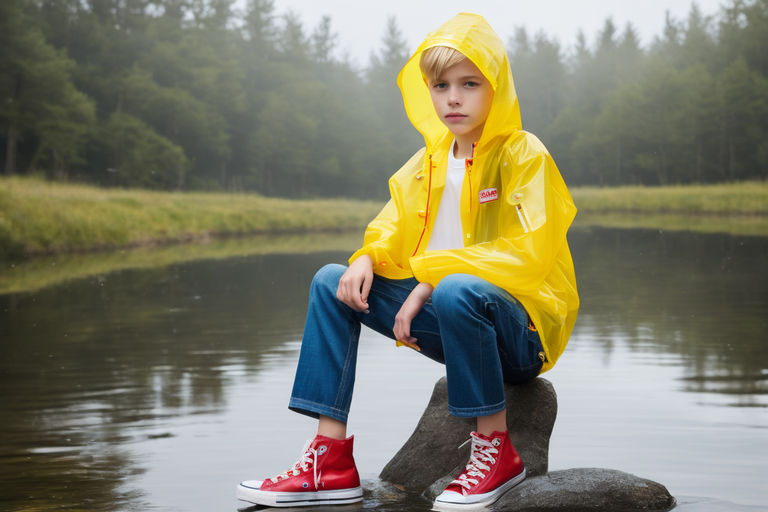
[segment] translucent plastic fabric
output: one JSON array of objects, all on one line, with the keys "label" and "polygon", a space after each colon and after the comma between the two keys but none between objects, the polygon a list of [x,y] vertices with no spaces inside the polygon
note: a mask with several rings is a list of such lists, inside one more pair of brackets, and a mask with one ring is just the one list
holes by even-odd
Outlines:
[{"label": "translucent plastic fabric", "polygon": [[[541,337],[547,358],[541,371],[550,369],[564,349],[576,318],[579,303],[572,260],[565,235],[576,213],[576,208],[555,164],[545,147],[534,135],[522,131],[518,101],[504,44],[481,15],[461,13],[427,36],[397,77],[409,119],[424,137],[426,147],[416,153],[389,181],[391,198],[366,230],[363,247],[350,257],[350,262],[365,253],[371,256],[376,274],[395,279],[413,277],[436,286],[445,275],[457,273],[476,275],[507,290],[524,305]],[[464,244],[462,249],[426,251],[445,182],[447,155],[453,137],[434,111],[426,81],[419,68],[419,57],[424,50],[434,46],[447,46],[459,50],[476,65],[493,86],[494,94],[491,110],[473,156],[467,162],[461,201],[461,214]]]}]

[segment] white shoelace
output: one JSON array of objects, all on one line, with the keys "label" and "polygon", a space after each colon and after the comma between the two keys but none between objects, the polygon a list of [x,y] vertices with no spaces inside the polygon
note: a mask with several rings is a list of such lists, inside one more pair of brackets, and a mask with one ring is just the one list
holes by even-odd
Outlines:
[{"label": "white shoelace", "polygon": [[305,444],[300,458],[293,466],[283,473],[272,478],[269,479],[275,483],[282,479],[286,479],[292,476],[297,476],[304,472],[308,471],[308,465],[311,464],[313,471],[313,476],[315,488],[316,490],[318,488],[317,459],[317,450],[313,448],[309,448],[312,440],[308,440]]},{"label": "white shoelace", "polygon": [[481,438],[473,431],[470,439],[472,443],[470,459],[461,475],[450,483],[462,486],[465,494],[473,485],[477,485],[479,481],[476,477],[483,479],[486,477],[486,472],[492,468],[485,463],[495,464],[496,460],[492,455],[499,453],[498,449],[490,442]]}]

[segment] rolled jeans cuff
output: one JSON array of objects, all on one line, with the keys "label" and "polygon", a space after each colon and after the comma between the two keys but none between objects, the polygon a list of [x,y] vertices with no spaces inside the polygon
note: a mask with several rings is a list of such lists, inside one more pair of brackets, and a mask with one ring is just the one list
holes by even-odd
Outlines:
[{"label": "rolled jeans cuff", "polygon": [[292,396],[289,401],[289,409],[295,412],[309,416],[316,419],[321,415],[334,419],[343,423],[347,423],[348,419],[348,411],[337,409],[326,405]]},{"label": "rolled jeans cuff", "polygon": [[501,411],[505,409],[506,405],[506,401],[502,401],[495,404],[479,407],[456,407],[449,405],[448,409],[450,414],[457,417],[474,417],[490,415]]}]

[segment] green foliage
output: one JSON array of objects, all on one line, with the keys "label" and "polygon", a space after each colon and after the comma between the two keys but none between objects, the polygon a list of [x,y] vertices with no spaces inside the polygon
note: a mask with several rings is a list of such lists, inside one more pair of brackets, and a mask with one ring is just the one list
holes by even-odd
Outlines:
[{"label": "green foliage", "polygon": [[[51,46],[26,10],[23,0],[9,0],[0,6],[0,121],[5,137],[5,174],[13,174],[25,167],[31,171],[41,167],[62,176],[75,164],[79,163],[83,145],[95,119],[93,102],[74,87],[70,76],[75,64],[64,52]],[[23,140],[24,144],[19,153],[19,145]]]},{"label": "green foliage", "polygon": [[116,112],[111,115],[102,132],[101,143],[106,147],[109,159],[116,167],[106,170],[114,174],[113,183],[126,186],[169,189],[178,188],[183,181],[188,162],[182,149],[168,139],[157,133],[139,119],[127,113]]},{"label": "green foliage", "polygon": [[[100,184],[165,189],[251,191],[281,197],[346,196],[385,198],[388,178],[423,142],[407,120],[395,80],[409,50],[394,16],[388,20],[378,48],[362,71],[336,54],[338,37],[328,16],[315,27],[304,27],[295,12],[276,13],[274,0],[132,0],[128,1],[10,0],[0,2],[0,149],[5,173],[39,173],[54,179],[75,179]],[[694,3],[685,21],[667,16],[664,30],[647,49],[641,46],[634,26],[619,27],[609,18],[591,39],[581,33],[570,48],[540,32],[532,37],[521,27],[508,42],[525,128],[535,132],[549,147],[569,183],[594,185],[699,183],[766,178],[768,166],[768,0],[729,0],[718,14],[703,13]]]},{"label": "green foliage", "polygon": [[768,0],[732,0],[717,17],[704,15],[694,3],[684,23],[667,16],[664,31],[648,49],[642,49],[631,24],[621,34],[608,19],[591,47],[583,35],[578,38],[574,54],[568,59],[549,49],[556,44],[540,34],[532,45],[522,28],[510,43],[511,58],[523,112],[524,127],[540,135],[551,150],[569,183],[598,185],[700,183],[768,178],[768,89],[765,45],[768,40]]},{"label": "green foliage", "polygon": [[379,147],[370,147],[379,161],[383,162],[385,167],[394,171],[417,149],[423,145],[423,140],[409,122],[402,104],[401,94],[396,84],[396,77],[409,56],[407,45],[397,25],[396,17],[389,17],[384,35],[381,40],[380,51],[371,55],[364,86],[365,101],[371,110],[371,114],[376,123],[373,127],[381,137],[377,137]]}]

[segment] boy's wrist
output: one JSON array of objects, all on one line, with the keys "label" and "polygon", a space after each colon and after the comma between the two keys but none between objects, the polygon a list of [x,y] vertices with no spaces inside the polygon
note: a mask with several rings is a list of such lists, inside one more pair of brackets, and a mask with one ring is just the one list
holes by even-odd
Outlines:
[{"label": "boy's wrist", "polygon": [[417,286],[425,293],[430,294],[433,290],[433,286],[428,282],[420,282]]}]

